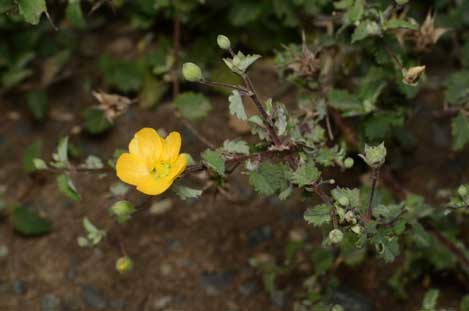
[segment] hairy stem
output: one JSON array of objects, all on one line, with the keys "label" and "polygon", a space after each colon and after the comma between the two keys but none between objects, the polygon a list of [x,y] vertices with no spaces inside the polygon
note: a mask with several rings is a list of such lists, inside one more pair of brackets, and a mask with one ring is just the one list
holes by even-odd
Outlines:
[{"label": "hairy stem", "polygon": [[253,94],[247,89],[241,86],[227,83],[210,81],[206,80],[202,80],[197,82],[200,83],[200,84],[213,87],[222,87],[230,89],[239,91],[242,94],[240,95],[250,96]]},{"label": "hairy stem", "polygon": [[180,43],[180,21],[177,12],[174,12],[173,23],[173,54],[174,60],[172,74],[172,86],[173,98],[175,98],[179,93],[179,86],[178,69],[179,65]]},{"label": "hairy stem", "polygon": [[373,201],[375,193],[376,186],[379,176],[379,168],[373,168],[372,171],[372,180],[371,191],[369,199],[367,213],[366,212],[365,222],[369,222],[370,221],[372,217]]}]

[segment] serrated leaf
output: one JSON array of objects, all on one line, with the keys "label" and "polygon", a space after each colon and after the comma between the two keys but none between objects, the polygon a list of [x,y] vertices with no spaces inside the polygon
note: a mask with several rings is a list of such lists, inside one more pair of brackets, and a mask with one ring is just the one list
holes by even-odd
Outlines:
[{"label": "serrated leaf", "polygon": [[379,232],[370,240],[374,244],[379,257],[383,258],[385,262],[392,262],[399,254],[399,245],[397,237],[386,236]]},{"label": "serrated leaf", "polygon": [[183,200],[199,198],[202,193],[202,190],[200,190],[192,188],[185,186],[177,185],[179,186],[172,187],[172,188],[178,197]]},{"label": "serrated leaf", "polygon": [[37,141],[32,144],[28,146],[28,147],[24,153],[23,158],[23,167],[26,172],[30,173],[36,170],[36,165],[35,167],[34,161],[35,159],[40,158],[42,149],[42,141]]},{"label": "serrated leaf", "polygon": [[247,116],[245,110],[241,95],[240,94],[237,90],[234,90],[232,94],[228,97],[229,103],[229,109],[230,113],[238,118],[238,119],[243,120],[247,120]]},{"label": "serrated leaf", "polygon": [[61,138],[58,145],[56,153],[54,155],[55,160],[62,163],[67,163],[68,161],[68,136]]},{"label": "serrated leaf", "polygon": [[231,141],[229,140],[225,140],[223,146],[224,151],[231,153],[242,154],[249,154],[249,146],[245,141],[241,140],[235,140]]},{"label": "serrated leaf", "polygon": [[298,184],[298,186],[303,187],[309,185],[310,185],[318,180],[320,176],[320,172],[315,165],[314,162],[310,161],[301,165],[291,176],[291,180],[294,184]]},{"label": "serrated leaf", "polygon": [[357,96],[352,94],[345,90],[331,89],[328,94],[328,97],[330,105],[335,108],[342,112],[344,116],[354,116],[359,115],[364,113],[364,110],[361,101]]},{"label": "serrated leaf", "polygon": [[174,103],[176,107],[183,117],[193,121],[199,120],[207,116],[208,112],[212,110],[212,107],[208,98],[201,94],[190,92],[180,94],[175,100]]},{"label": "serrated leaf", "polygon": [[360,189],[354,188],[344,188],[338,187],[334,189],[331,192],[332,197],[337,201],[342,197],[346,197],[348,200],[350,207],[357,208],[361,207],[360,206]]},{"label": "serrated leaf", "polygon": [[346,9],[352,6],[354,2],[353,0],[342,0],[334,2],[334,7],[337,9]]},{"label": "serrated leaf", "polygon": [[384,28],[387,29],[397,29],[402,28],[406,29],[417,30],[418,29],[418,25],[415,24],[405,20],[401,19],[391,18],[393,19],[387,20],[384,24]]},{"label": "serrated leaf", "polygon": [[467,294],[461,299],[460,306],[460,311],[469,311],[469,294]]},{"label": "serrated leaf", "polygon": [[469,71],[463,71],[455,72],[449,75],[445,82],[446,90],[446,98],[449,104],[456,105],[460,105],[468,102],[469,94]]},{"label": "serrated leaf", "polygon": [[461,150],[463,149],[465,145],[469,143],[469,118],[465,117],[462,113],[460,113],[455,117],[453,118],[451,123],[453,142],[453,149],[456,150]]},{"label": "serrated leaf", "polygon": [[41,217],[29,209],[22,207],[16,207],[13,212],[12,216],[15,229],[22,234],[30,236],[36,236],[45,234],[50,232],[52,228],[52,224],[47,220]]},{"label": "serrated leaf", "polygon": [[366,20],[364,20],[356,27],[352,35],[352,44],[356,42],[364,39],[370,36],[374,36],[379,35],[381,34],[381,30],[379,25],[374,21]]},{"label": "serrated leaf", "polygon": [[81,239],[81,243],[79,240],[79,244],[85,246],[91,246],[96,245],[105,237],[106,233],[104,230],[101,230],[96,227],[87,217],[83,217],[83,226],[87,234],[86,240],[87,238],[88,243],[84,243],[84,239]]},{"label": "serrated leaf", "polygon": [[208,166],[210,168],[214,171],[221,176],[225,176],[225,161],[222,154],[220,152],[212,150],[207,150],[202,153],[202,157],[205,162]]},{"label": "serrated leaf", "polygon": [[345,15],[345,16],[347,23],[353,23],[360,20],[362,18],[364,11],[364,0],[355,0],[353,4],[347,11]]},{"label": "serrated leaf", "polygon": [[158,80],[152,75],[146,75],[142,88],[139,95],[139,106],[143,108],[149,108],[153,107],[160,101],[167,90],[167,84],[160,80]]},{"label": "serrated leaf", "polygon": [[70,199],[73,201],[78,201],[80,200],[80,196],[75,187],[72,181],[67,175],[63,174],[62,174],[58,176],[57,177],[57,182],[59,190]]},{"label": "serrated leaf", "polygon": [[307,223],[312,224],[315,226],[320,226],[324,224],[329,223],[331,220],[331,208],[329,205],[325,204],[321,204],[314,207],[311,207],[306,210],[304,214],[304,218]]},{"label": "serrated leaf", "polygon": [[287,188],[287,183],[286,170],[285,165],[280,164],[267,163],[265,162],[260,164],[257,170],[251,172],[249,179],[250,183],[258,193],[265,195],[272,195],[277,192]]},{"label": "serrated leaf", "polygon": [[99,109],[95,107],[90,107],[83,112],[84,124],[84,129],[90,134],[96,135],[102,133],[111,128],[112,124],[108,121],[103,110]]},{"label": "serrated leaf", "polygon": [[26,22],[30,23],[35,25],[39,23],[41,15],[47,11],[46,0],[17,0],[18,7],[20,15],[22,15]]}]

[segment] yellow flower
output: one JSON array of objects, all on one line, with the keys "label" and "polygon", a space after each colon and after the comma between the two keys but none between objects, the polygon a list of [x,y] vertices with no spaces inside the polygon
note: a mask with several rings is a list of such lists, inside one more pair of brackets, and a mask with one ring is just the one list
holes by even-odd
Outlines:
[{"label": "yellow flower", "polygon": [[181,145],[181,138],[180,134],[176,132],[171,132],[164,140],[153,128],[143,128],[135,134],[129,145],[129,153],[123,153],[116,162],[116,172],[118,177],[124,182],[136,186],[139,191],[149,195],[157,195],[167,190],[178,176],[185,170],[187,163],[187,157],[183,154],[179,154]]}]

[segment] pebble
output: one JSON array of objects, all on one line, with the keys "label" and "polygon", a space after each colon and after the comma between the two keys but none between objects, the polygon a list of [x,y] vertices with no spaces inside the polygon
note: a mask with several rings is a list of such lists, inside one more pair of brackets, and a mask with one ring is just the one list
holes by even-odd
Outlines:
[{"label": "pebble", "polygon": [[341,305],[345,310],[350,311],[372,311],[373,309],[372,304],[368,301],[366,297],[358,293],[351,289],[345,287],[341,287],[337,289],[333,295],[332,299],[332,303]]},{"label": "pebble", "polygon": [[154,304],[154,308],[158,310],[161,310],[165,308],[170,305],[173,300],[174,299],[170,296],[165,296],[156,300]]},{"label": "pebble", "polygon": [[48,294],[44,296],[41,301],[41,311],[59,311],[60,309],[61,302],[59,298],[56,295],[52,294]]},{"label": "pebble", "polygon": [[14,290],[17,295],[21,295],[26,294],[27,290],[28,290],[26,282],[25,282],[21,280],[16,280],[13,285]]},{"label": "pebble", "polygon": [[81,286],[81,294],[82,298],[86,305],[97,310],[104,310],[107,306],[108,304],[106,299],[94,286],[90,285],[85,285]]},{"label": "pebble", "polygon": [[239,288],[239,292],[244,296],[248,297],[254,294],[257,290],[257,284],[254,282],[247,282],[249,283],[241,284]]},{"label": "pebble", "polygon": [[281,308],[286,308],[288,304],[288,300],[287,293],[284,291],[279,290],[275,290],[271,293],[270,298],[272,302],[272,303]]},{"label": "pebble", "polygon": [[151,215],[162,215],[172,209],[173,203],[171,199],[163,199],[152,204],[149,211]]},{"label": "pebble", "polygon": [[200,281],[201,285],[209,295],[218,295],[222,290],[226,288],[230,285],[234,278],[234,273],[227,271],[221,272],[203,272],[200,277]]}]

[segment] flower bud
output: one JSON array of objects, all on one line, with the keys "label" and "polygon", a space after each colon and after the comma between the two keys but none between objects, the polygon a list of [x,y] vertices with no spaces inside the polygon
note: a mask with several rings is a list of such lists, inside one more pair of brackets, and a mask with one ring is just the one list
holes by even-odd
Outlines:
[{"label": "flower bud", "polygon": [[127,201],[123,200],[122,200],[113,204],[110,210],[111,215],[116,216],[118,223],[122,223],[128,220],[135,211],[135,209],[131,203]]},{"label": "flower bud", "polygon": [[408,69],[403,68],[402,72],[403,76],[403,83],[411,86],[415,86],[418,82],[420,78],[423,74],[425,71],[426,66],[415,66]]},{"label": "flower bud", "polygon": [[344,196],[342,196],[338,198],[338,203],[343,206],[348,206],[350,202],[348,198]]},{"label": "flower bud", "polygon": [[132,260],[130,257],[126,256],[119,258],[116,262],[115,266],[117,271],[120,273],[124,273],[128,272],[132,270],[134,265]]},{"label": "flower bud", "polygon": [[329,238],[331,242],[335,244],[340,243],[343,239],[343,234],[341,230],[339,229],[333,229],[333,230],[329,232]]},{"label": "flower bud", "polygon": [[193,63],[189,62],[184,64],[183,65],[182,70],[183,76],[187,81],[196,82],[196,81],[200,81],[202,78],[202,72],[199,66]]},{"label": "flower bud", "polygon": [[375,146],[371,146],[365,145],[365,155],[361,154],[358,156],[362,157],[369,166],[376,169],[380,167],[384,164],[387,153],[384,143],[379,144],[381,145]]},{"label": "flower bud", "polygon": [[463,185],[461,185],[458,189],[457,191],[458,193],[461,197],[465,197],[467,194],[467,188]]},{"label": "flower bud", "polygon": [[331,311],[344,311],[344,308],[340,305],[337,304],[335,305],[331,308]]},{"label": "flower bud", "polygon": [[349,168],[353,167],[354,163],[354,160],[351,158],[349,157],[345,159],[344,162],[344,166],[345,168]]},{"label": "flower bud", "polygon": [[223,35],[218,35],[217,38],[217,43],[220,48],[225,50],[229,50],[231,46],[231,44],[229,38]]},{"label": "flower bud", "polygon": [[344,216],[345,220],[349,223],[355,224],[357,221],[355,215],[353,211],[347,211]]}]

